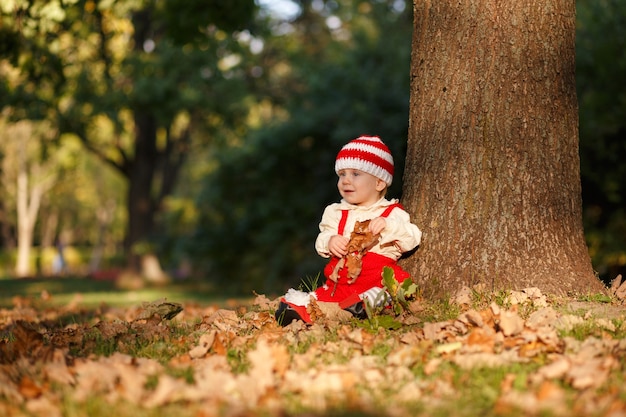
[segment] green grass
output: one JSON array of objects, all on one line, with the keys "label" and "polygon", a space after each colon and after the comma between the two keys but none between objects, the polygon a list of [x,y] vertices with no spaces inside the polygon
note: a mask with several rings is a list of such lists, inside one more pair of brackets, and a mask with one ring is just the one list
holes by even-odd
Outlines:
[{"label": "green grass", "polygon": [[580,301],[592,302],[597,303],[611,303],[612,299],[611,297],[605,294],[597,293],[593,294],[587,294],[579,296],[578,299]]},{"label": "green grass", "polygon": [[613,325],[614,329],[608,329],[598,323],[594,320],[587,320],[577,324],[574,324],[571,329],[559,331],[559,337],[572,337],[577,340],[582,341],[588,338],[593,337],[601,339],[606,334],[611,336],[612,338],[620,340],[626,338],[626,330],[623,319],[613,319],[608,321]]},{"label": "green grass", "polygon": [[[163,298],[173,302],[195,303],[202,305],[223,304],[227,302],[228,295],[218,292],[203,282],[186,282],[176,283],[160,286],[148,286],[139,290],[126,290],[117,288],[114,282],[109,280],[96,280],[89,278],[71,277],[47,278],[0,279],[0,308],[14,308],[14,297],[28,298],[39,306],[54,307],[68,305],[73,302],[77,302],[81,306],[87,308],[95,308],[103,304],[118,307],[125,307]],[[246,298],[238,297],[242,304]]]}]

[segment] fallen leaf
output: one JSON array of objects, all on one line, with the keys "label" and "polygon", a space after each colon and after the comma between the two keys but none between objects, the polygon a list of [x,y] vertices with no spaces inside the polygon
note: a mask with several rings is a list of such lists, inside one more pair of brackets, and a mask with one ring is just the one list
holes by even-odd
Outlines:
[{"label": "fallen leaf", "polygon": [[460,320],[464,320],[465,321],[470,325],[477,327],[483,327],[485,324],[483,317],[478,311],[472,309],[462,314],[459,318]]},{"label": "fallen leaf", "polygon": [[440,345],[439,345],[435,348],[435,352],[441,354],[449,354],[456,351],[461,349],[463,345],[461,342],[450,342],[452,343],[447,343]]},{"label": "fallen leaf", "polygon": [[443,362],[443,359],[439,358],[432,358],[432,359],[428,361],[424,367],[424,373],[427,375],[432,375],[438,368]]},{"label": "fallen leaf", "polygon": [[[349,322],[353,317],[351,313],[347,311],[340,308],[338,303],[324,302],[316,301],[316,304],[323,317],[328,320],[337,321],[341,323]],[[321,317],[316,318],[319,320]]]},{"label": "fallen leaf", "polygon": [[207,354],[210,349],[213,345],[216,337],[217,332],[215,329],[204,334],[199,338],[198,345],[189,351],[189,354],[192,359],[200,358]]},{"label": "fallen leaf", "polygon": [[272,309],[276,309],[280,300],[281,299],[277,299],[273,301],[268,298],[264,295],[256,294],[255,292],[255,299],[254,299],[252,304],[257,307],[262,311],[266,311]]},{"label": "fallen leaf", "polygon": [[34,381],[28,376],[23,376],[20,380],[18,387],[19,392],[21,396],[27,399],[32,399],[41,396],[43,390],[41,386]]},{"label": "fallen leaf", "polygon": [[171,320],[183,310],[183,306],[179,303],[169,302],[164,298],[155,301],[143,304],[140,312],[135,320],[147,320],[157,316],[159,321],[161,320]]},{"label": "fallen leaf", "polygon": [[516,312],[510,311],[501,311],[499,316],[499,320],[498,324],[504,336],[514,336],[522,332],[524,328],[524,321]]},{"label": "fallen leaf", "polygon": [[397,349],[391,352],[388,356],[387,361],[388,365],[392,366],[403,367],[411,367],[416,364],[422,361],[423,353],[419,347],[415,346],[402,346]]},{"label": "fallen leaf", "polygon": [[219,309],[203,320],[203,323],[208,324],[212,324],[223,330],[227,329],[230,327],[235,326],[239,324],[239,318],[235,311],[223,309]]},{"label": "fallen leaf", "polygon": [[441,340],[444,338],[443,333],[444,329],[452,323],[448,322],[444,322],[432,323],[428,322],[424,324],[423,330],[424,334],[424,337],[429,340]]},{"label": "fallen leaf", "polygon": [[44,417],[61,417],[62,415],[60,408],[58,404],[53,403],[51,399],[44,397],[38,397],[40,398],[33,399],[27,402],[25,406],[28,411],[32,415]]},{"label": "fallen leaf", "polygon": [[580,363],[573,364],[567,373],[566,378],[575,389],[582,390],[588,388],[601,386],[608,378],[610,369],[617,364],[616,363],[615,359],[609,356],[610,357],[600,357]]},{"label": "fallen leaf", "polygon": [[533,377],[535,380],[540,379],[540,380],[551,379],[560,379],[564,377],[567,373],[571,367],[570,361],[566,358],[562,357],[558,357],[555,361],[551,363],[540,368]]},{"label": "fallen leaf", "polygon": [[471,305],[472,303],[472,289],[466,286],[463,286],[456,294],[453,298],[454,302],[459,305]]},{"label": "fallen leaf", "polygon": [[526,320],[526,326],[532,329],[537,329],[545,327],[553,327],[555,322],[560,315],[551,307],[546,307],[533,312]]},{"label": "fallen leaf", "polygon": [[64,351],[57,349],[54,352],[52,361],[43,365],[43,376],[49,381],[56,382],[65,385],[71,385],[75,383],[75,378],[73,374],[70,370],[67,365]]},{"label": "fallen leaf", "polygon": [[43,335],[39,333],[35,324],[24,321],[17,321],[6,329],[3,329],[5,333],[9,334],[12,336],[6,339],[0,339],[0,364],[5,363],[13,363],[18,357],[33,355],[41,359],[45,359],[51,356],[53,349],[50,345],[44,345],[43,339]]},{"label": "fallen leaf", "polygon": [[487,330],[483,328],[476,328],[472,330],[467,339],[467,343],[468,347],[473,348],[468,351],[474,352],[476,350],[484,352],[493,352],[495,344],[495,332],[490,329]]}]

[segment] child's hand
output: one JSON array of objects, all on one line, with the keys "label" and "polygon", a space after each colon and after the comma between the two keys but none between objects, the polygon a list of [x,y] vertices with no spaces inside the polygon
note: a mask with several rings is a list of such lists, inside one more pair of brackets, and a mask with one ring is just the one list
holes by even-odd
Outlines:
[{"label": "child's hand", "polygon": [[385,218],[381,217],[378,217],[371,220],[368,229],[375,235],[380,233],[384,230],[386,226],[386,222]]},{"label": "child's hand", "polygon": [[347,246],[349,241],[346,237],[339,235],[334,235],[329,239],[328,248],[330,253],[336,257],[341,258],[347,254]]}]

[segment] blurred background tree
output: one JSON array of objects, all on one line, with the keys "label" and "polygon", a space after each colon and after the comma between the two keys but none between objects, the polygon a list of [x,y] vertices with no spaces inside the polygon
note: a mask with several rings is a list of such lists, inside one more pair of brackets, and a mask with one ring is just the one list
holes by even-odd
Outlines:
[{"label": "blurred background tree", "polygon": [[[335,154],[345,142],[362,133],[379,134],[391,146],[398,170],[390,196],[400,197],[408,121],[412,2],[403,0],[271,0],[203,1],[197,0],[47,1],[6,0],[0,4],[0,92],[1,124],[0,159],[13,160],[4,148],[9,126],[21,120],[46,121],[51,127],[50,151],[71,153],[52,189],[44,196],[34,232],[34,245],[41,248],[63,235],[69,246],[83,246],[80,272],[115,266],[120,255],[154,254],[171,275],[209,281],[217,291],[278,293],[319,272],[324,262],[312,248],[323,206],[339,198],[333,169]],[[624,197],[624,78],[625,7],[618,0],[578,0],[578,83],[581,121],[581,153],[585,224],[594,266],[606,281],[626,264]],[[4,187],[0,204],[0,238],[4,254],[13,254],[16,240],[16,201]],[[5,265],[15,259],[0,258],[5,275],[13,272]]]},{"label": "blurred background tree", "polygon": [[272,65],[263,65],[270,80],[261,100],[271,103],[267,119],[247,137],[245,143],[216,155],[219,165],[215,172],[206,178],[198,202],[200,220],[192,237],[183,240],[189,247],[188,252],[197,259],[205,259],[201,266],[220,288],[230,285],[248,291],[253,290],[274,291],[288,285],[297,285],[302,278],[315,276],[323,262],[312,248],[323,208],[328,203],[338,199],[334,161],[337,152],[345,142],[361,134],[377,134],[384,138],[396,156],[397,170],[396,181],[390,194],[399,197],[405,142],[408,126],[408,71],[410,48],[411,9],[398,2],[345,2],[304,2],[300,14],[291,21],[286,35],[276,33],[288,29],[282,24],[274,27],[274,36],[267,41],[263,53],[257,58]]},{"label": "blurred background tree", "polygon": [[618,0],[603,0],[599,1],[577,0],[578,27],[577,36],[577,85],[579,102],[581,170],[585,231],[593,263],[600,276],[607,282],[619,274],[626,276],[626,162],[626,85],[623,81],[626,75],[626,3]]},{"label": "blurred background tree", "polygon": [[77,138],[85,148],[123,177],[126,183],[126,227],[124,251],[129,269],[138,270],[144,257],[152,255],[156,216],[161,211],[164,199],[173,192],[180,169],[195,142],[206,145],[222,134],[225,119],[231,123],[243,113],[240,109],[244,91],[238,69],[242,47],[233,35],[252,21],[255,6],[253,0],[235,0],[225,3],[217,1],[171,0],[166,1],[134,0],[115,2],[86,0],[60,1],[15,1],[2,2],[2,54],[6,59],[7,82],[3,85],[5,114],[10,121],[43,119],[50,122],[60,143],[67,134]]}]

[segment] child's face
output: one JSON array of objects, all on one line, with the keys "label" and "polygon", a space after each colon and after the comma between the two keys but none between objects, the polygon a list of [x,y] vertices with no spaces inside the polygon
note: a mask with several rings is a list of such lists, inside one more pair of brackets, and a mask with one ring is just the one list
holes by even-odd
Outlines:
[{"label": "child's face", "polygon": [[369,206],[375,203],[381,198],[386,187],[386,183],[380,179],[372,175],[356,169],[345,169],[338,172],[339,177],[337,186],[340,193],[344,200],[353,205],[365,206]]}]

